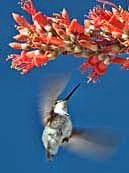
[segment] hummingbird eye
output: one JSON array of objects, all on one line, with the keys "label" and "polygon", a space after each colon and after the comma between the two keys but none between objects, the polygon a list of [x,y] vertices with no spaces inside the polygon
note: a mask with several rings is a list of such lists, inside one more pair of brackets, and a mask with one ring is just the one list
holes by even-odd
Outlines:
[{"label": "hummingbird eye", "polygon": [[56,100],[56,104],[61,102],[61,100]]}]

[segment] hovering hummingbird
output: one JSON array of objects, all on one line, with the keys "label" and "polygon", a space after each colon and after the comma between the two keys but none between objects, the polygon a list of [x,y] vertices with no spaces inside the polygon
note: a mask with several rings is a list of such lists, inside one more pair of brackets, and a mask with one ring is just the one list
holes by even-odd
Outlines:
[{"label": "hovering hummingbird", "polygon": [[44,126],[44,128],[42,136],[42,141],[44,145],[46,152],[48,160],[52,160],[55,155],[57,154],[59,147],[63,146],[76,152],[80,154],[89,156],[98,157],[100,158],[104,156],[104,157],[112,153],[116,147],[118,143],[118,141],[115,135],[113,135],[104,129],[96,128],[91,128],[79,129],[73,128],[69,113],[68,112],[67,104],[69,100],[74,93],[79,87],[80,83],[76,85],[68,95],[63,99],[58,99],[59,96],[66,86],[69,80],[69,76],[57,75],[49,77],[47,82],[44,86],[40,104],[40,108],[42,117],[42,121]]}]

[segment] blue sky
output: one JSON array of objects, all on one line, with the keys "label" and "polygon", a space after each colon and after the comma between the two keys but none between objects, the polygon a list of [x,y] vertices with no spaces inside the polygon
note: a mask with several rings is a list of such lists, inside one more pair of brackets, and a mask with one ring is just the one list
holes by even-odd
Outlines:
[{"label": "blue sky", "polygon": [[[60,173],[72,172],[76,173],[80,172],[95,173],[121,173],[124,169],[124,172],[129,172],[129,123],[129,71],[121,72],[121,71],[118,65],[109,67],[108,74],[102,77],[101,80],[94,85],[90,84],[88,85],[83,83],[80,88],[69,101],[69,111],[75,126],[84,127],[110,127],[115,129],[123,136],[123,140],[118,150],[114,156],[105,161],[96,161],[88,159],[81,159],[72,153],[62,149],[59,151],[58,155],[52,163],[48,163],[45,157],[45,154],[43,146],[41,142],[42,127],[38,110],[38,97],[42,81],[46,74],[55,72],[57,73],[70,71],[72,74],[72,78],[62,96],[68,93],[71,88],[75,86],[80,80],[83,81],[85,76],[80,74],[79,69],[79,65],[84,59],[75,59],[71,56],[61,56],[56,60],[50,63],[45,67],[34,69],[26,75],[22,76],[17,71],[9,69],[9,62],[4,61],[7,55],[16,51],[12,49],[7,44],[12,41],[12,37],[17,33],[14,27],[15,22],[13,20],[11,16],[11,12],[16,12],[25,16],[30,19],[20,7],[17,0],[9,1],[11,0],[4,0],[0,6],[0,75],[0,140],[0,173],[44,173],[55,173],[62,172]],[[88,1],[78,0],[59,0],[34,0],[36,7],[44,12],[45,14],[50,15],[54,12],[60,12],[64,7],[69,11],[71,18],[77,18],[81,24],[87,11],[97,3],[92,0]],[[125,5],[125,0],[116,1],[116,4],[121,4]]]}]

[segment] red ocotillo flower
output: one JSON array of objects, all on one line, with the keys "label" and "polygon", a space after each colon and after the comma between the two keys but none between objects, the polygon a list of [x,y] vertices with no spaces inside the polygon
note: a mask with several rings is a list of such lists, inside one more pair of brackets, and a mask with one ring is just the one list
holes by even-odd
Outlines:
[{"label": "red ocotillo flower", "polygon": [[108,1],[98,0],[99,2],[103,2],[104,6],[106,4],[113,6],[112,10],[107,10],[98,6],[90,10],[88,17],[84,20],[84,24],[82,25],[78,23],[77,19],[70,19],[67,11],[64,8],[61,13],[54,13],[52,17],[47,16],[40,12],[36,10],[31,0],[24,0],[22,3],[22,8],[28,13],[32,16],[32,23],[28,23],[24,17],[17,14],[13,13],[13,17],[17,24],[18,24],[17,29],[19,34],[14,37],[13,38],[22,43],[12,42],[14,43],[9,43],[11,47],[22,50],[20,55],[13,54],[8,57],[13,61],[11,67],[15,69],[20,70],[22,74],[26,73],[34,67],[38,67],[44,65],[49,61],[55,59],[58,55],[63,54],[70,54],[76,57],[83,57],[87,59],[81,66],[82,71],[88,71],[86,70],[91,69],[88,77],[90,81],[96,81],[99,77],[107,72],[107,67],[111,64],[121,64],[124,69],[129,69],[129,62],[128,58],[126,59],[118,57],[118,54],[129,53],[129,12],[123,9]]}]

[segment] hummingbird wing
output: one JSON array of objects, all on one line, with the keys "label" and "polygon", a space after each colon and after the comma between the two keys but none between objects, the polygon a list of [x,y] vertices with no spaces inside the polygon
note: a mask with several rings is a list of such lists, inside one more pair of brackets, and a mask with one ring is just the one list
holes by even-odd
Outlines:
[{"label": "hummingbird wing", "polygon": [[112,132],[108,129],[102,128],[87,128],[85,129],[73,129],[71,137],[68,142],[69,143],[65,143],[64,146],[80,155],[80,156],[93,158],[94,159],[105,159],[109,156],[116,150],[118,145],[120,141],[120,137],[119,137]]},{"label": "hummingbird wing", "polygon": [[40,111],[43,124],[46,124],[47,120],[47,119],[51,118],[51,112],[54,105],[56,101],[58,96],[59,96],[66,86],[70,78],[70,75],[66,73],[67,74],[60,74],[56,75],[56,74],[51,75],[47,75],[47,77],[42,88],[42,93],[40,95],[40,100],[39,109]]}]

